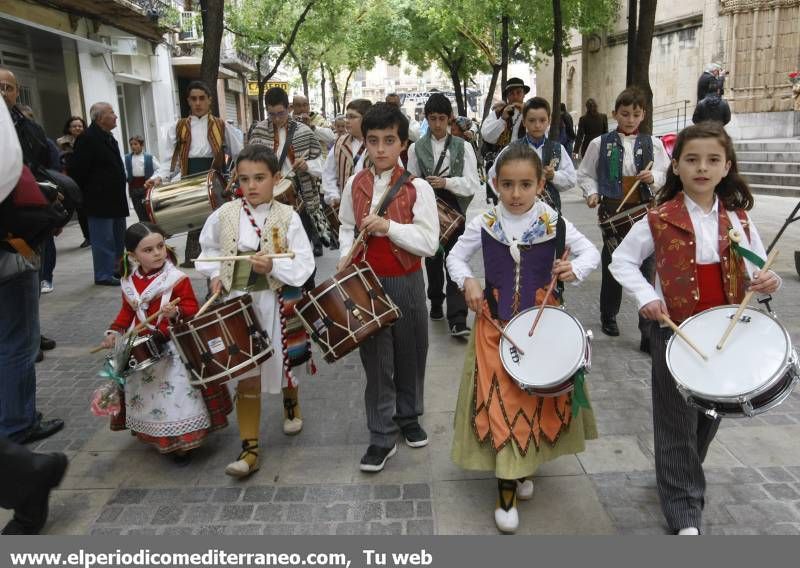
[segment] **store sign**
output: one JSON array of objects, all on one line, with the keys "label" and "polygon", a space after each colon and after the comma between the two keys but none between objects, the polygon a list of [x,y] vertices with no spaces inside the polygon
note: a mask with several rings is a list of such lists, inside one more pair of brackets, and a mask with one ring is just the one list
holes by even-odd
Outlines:
[{"label": "store sign", "polygon": [[[287,82],[275,81],[265,82],[264,89],[264,93],[271,88],[278,87],[282,89],[288,93],[289,87],[289,83]],[[258,96],[258,81],[248,81],[248,96]]]}]

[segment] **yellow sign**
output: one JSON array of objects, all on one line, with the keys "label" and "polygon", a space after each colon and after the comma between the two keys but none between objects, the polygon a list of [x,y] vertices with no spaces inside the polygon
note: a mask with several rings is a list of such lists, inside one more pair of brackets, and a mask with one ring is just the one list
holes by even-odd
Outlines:
[{"label": "yellow sign", "polygon": [[[274,87],[278,87],[282,89],[288,93],[289,87],[288,82],[274,81],[270,81],[265,83],[264,88],[264,92]],[[248,96],[258,96],[258,81],[248,81],[248,85],[247,92]]]}]

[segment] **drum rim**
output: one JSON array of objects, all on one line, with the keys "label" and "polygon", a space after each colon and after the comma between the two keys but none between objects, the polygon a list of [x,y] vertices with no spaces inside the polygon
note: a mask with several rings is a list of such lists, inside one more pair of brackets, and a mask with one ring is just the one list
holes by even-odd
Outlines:
[{"label": "drum rim", "polygon": [[[362,260],[344,268],[322,282],[311,290],[306,292],[306,296],[318,299],[325,295],[337,286],[337,282],[340,284],[345,280],[358,276],[358,274],[368,271],[374,275],[374,272],[368,262]],[[314,304],[309,299],[304,297],[296,306],[296,311],[299,313],[303,311],[309,306]],[[337,275],[352,269],[354,270],[345,278],[340,280],[336,278]],[[394,302],[384,293],[394,306]],[[302,301],[303,305],[299,306]]]},{"label": "drum rim", "polygon": [[[674,372],[669,355],[673,344],[677,336],[674,333],[667,343],[665,354],[665,358],[668,370],[674,381],[678,385],[679,389],[694,397],[720,403],[739,403],[751,400],[768,391],[785,376],[793,360],[797,355],[787,329],[778,319],[762,309],[746,306],[745,312],[750,311],[757,312],[766,316],[777,324],[783,333],[790,351],[785,354],[778,371],[767,381],[760,386],[752,390],[734,395],[721,396],[716,394],[701,392],[690,387],[678,378]],[[685,324],[709,312],[724,309],[734,309],[739,306],[735,304],[727,304],[710,308],[689,317],[680,324],[679,328],[683,329]]]},{"label": "drum rim", "polygon": [[[210,377],[200,379],[196,378],[196,372],[192,367],[182,360],[187,367],[189,374],[189,383],[194,386],[203,386],[209,383],[222,379],[226,377],[230,380],[236,379],[236,377],[230,377],[231,374],[241,370],[243,367],[253,365],[257,368],[265,361],[275,354],[275,350],[271,343],[267,342],[268,349],[258,354],[251,357],[239,364],[225,371]],[[265,357],[260,360],[258,359],[263,356]]]},{"label": "drum rim", "polygon": [[[652,206],[650,202],[643,203],[636,206],[619,212],[597,223],[602,228],[605,224],[610,228],[614,228],[614,221],[628,217],[630,217],[630,213],[637,211],[642,208],[645,208],[645,216]],[[634,222],[634,223],[640,221],[641,217]]]},{"label": "drum rim", "polygon": [[[585,329],[577,318],[571,314],[562,306],[557,306],[547,305],[543,308],[557,310],[572,319],[580,331],[583,345],[582,351],[583,355],[571,371],[565,376],[560,379],[544,384],[536,384],[524,383],[511,372],[506,365],[504,354],[509,344],[507,340],[501,336],[500,341],[500,358],[502,366],[508,374],[518,385],[525,390],[531,390],[535,391],[536,387],[544,389],[551,389],[567,382],[581,369],[586,367],[586,353],[588,340]],[[533,306],[520,312],[507,322],[504,330],[514,321],[522,316],[529,311],[539,309],[541,306]],[[559,396],[557,395],[549,394],[546,396]]]}]

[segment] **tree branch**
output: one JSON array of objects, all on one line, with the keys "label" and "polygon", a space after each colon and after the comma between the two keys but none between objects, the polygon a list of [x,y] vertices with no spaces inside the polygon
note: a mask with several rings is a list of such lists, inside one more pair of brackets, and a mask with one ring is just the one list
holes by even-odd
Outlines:
[{"label": "tree branch", "polygon": [[262,80],[262,84],[265,84],[277,71],[280,65],[295,41],[297,34],[308,13],[317,0],[310,0],[294,25],[293,29],[287,41],[283,50],[276,60],[272,68],[265,76]]}]

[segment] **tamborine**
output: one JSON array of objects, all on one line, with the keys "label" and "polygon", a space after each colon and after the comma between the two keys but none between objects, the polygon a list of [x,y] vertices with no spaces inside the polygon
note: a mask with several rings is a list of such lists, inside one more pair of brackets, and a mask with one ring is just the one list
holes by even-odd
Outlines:
[{"label": "tamborine", "polygon": [[170,330],[170,334],[179,355],[189,371],[189,383],[195,386],[203,386],[214,382],[221,384],[256,369],[267,359],[272,356],[274,350],[269,338],[256,317],[252,304],[252,298],[248,293],[213,306],[204,313],[189,320],[176,323]]},{"label": "tamborine", "polygon": [[301,301],[296,304],[296,312],[312,338],[320,347],[327,362],[332,363],[356,349],[358,345],[381,330],[390,326],[401,316],[400,310],[386,294],[375,274],[367,262],[361,261],[346,268],[307,293]]},{"label": "tamborine", "polygon": [[635,223],[645,216],[651,207],[650,203],[638,204],[625,204],[625,208],[620,213],[612,214],[618,206],[619,201],[613,200],[608,200],[612,205],[604,203],[599,211],[599,226],[603,235],[603,239],[609,248],[609,252],[613,252],[619,245],[631,229]]},{"label": "tamborine", "polygon": [[683,341],[674,335],[667,344],[666,353],[667,366],[677,385],[679,391],[689,404],[698,408],[711,417],[722,416],[744,417],[756,415],[774,408],[786,399],[800,378],[800,365],[786,328],[772,316],[760,310],[748,307],[722,350],[716,350],[716,344],[739,306],[731,305],[708,309],[685,320],[679,327],[708,357],[708,361],[703,360]]},{"label": "tamborine", "polygon": [[529,336],[529,331],[540,307],[535,307],[522,311],[509,321],[504,329],[504,333],[511,338],[525,352],[522,356],[507,339],[501,337],[500,346],[500,356],[503,367],[520,388],[533,395],[551,397],[561,395],[570,391],[574,388],[573,376],[582,369],[589,370],[591,366],[591,331],[586,331],[577,319],[560,307],[546,306],[533,336]]},{"label": "tamborine", "polygon": [[215,170],[187,177],[178,182],[150,188],[147,193],[144,205],[150,221],[158,225],[169,235],[173,235],[201,229],[212,212],[231,198],[226,191],[225,181],[221,173]]},{"label": "tamborine", "polygon": [[448,204],[442,199],[437,197],[436,200],[440,230],[439,241],[442,246],[447,246],[458,232],[465,226],[465,217],[457,210]]},{"label": "tamborine", "polygon": [[277,201],[286,205],[293,207],[296,212],[302,211],[304,207],[304,203],[302,199],[298,194],[294,182],[294,176],[282,178],[273,188],[273,198]]}]

